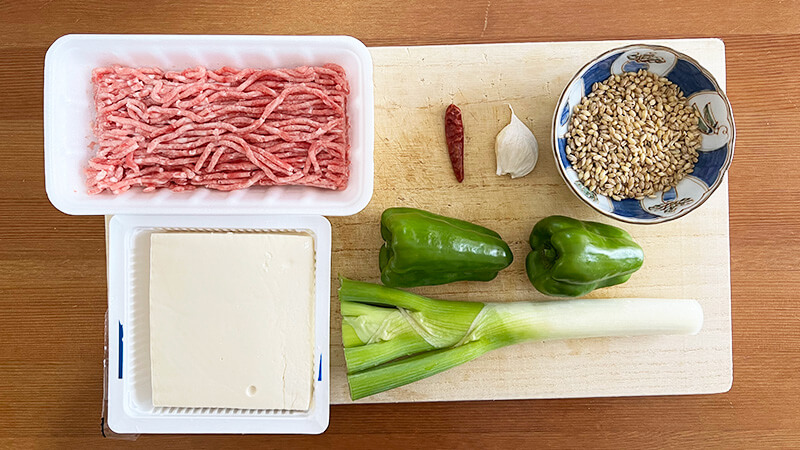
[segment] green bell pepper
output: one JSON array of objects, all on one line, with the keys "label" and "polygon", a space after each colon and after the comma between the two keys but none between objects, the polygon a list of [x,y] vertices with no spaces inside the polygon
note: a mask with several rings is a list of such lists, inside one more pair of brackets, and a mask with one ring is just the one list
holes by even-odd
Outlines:
[{"label": "green bell pepper", "polygon": [[513,256],[509,247],[496,232],[475,224],[412,208],[389,208],[383,212],[381,219],[381,234],[385,243],[380,250],[379,261],[382,284],[392,287],[408,287],[443,284],[463,280],[486,281],[494,279],[500,271],[511,264]]},{"label": "green bell pepper", "polygon": [[642,248],[634,242],[629,233],[616,227],[596,222],[582,221],[562,216],[550,216],[539,221],[532,230],[529,241],[532,249],[526,260],[526,269],[529,279],[537,290],[544,294],[552,296],[575,297],[587,294],[595,289],[625,283],[642,265],[644,256]]}]

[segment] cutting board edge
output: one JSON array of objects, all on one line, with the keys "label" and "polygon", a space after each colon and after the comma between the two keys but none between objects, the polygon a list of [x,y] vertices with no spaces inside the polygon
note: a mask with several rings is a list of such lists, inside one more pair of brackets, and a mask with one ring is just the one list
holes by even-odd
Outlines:
[{"label": "cutting board edge", "polygon": [[541,395],[509,396],[491,399],[483,398],[439,399],[421,400],[383,400],[369,401],[331,402],[332,405],[389,404],[420,403],[459,402],[492,401],[544,400],[563,399],[619,398],[646,397],[671,396],[680,396],[713,395],[725,393],[729,392],[732,388],[733,382],[733,375],[731,370],[730,376],[723,382],[717,386],[706,389],[677,391],[673,392],[650,392],[630,394],[619,394],[593,393]]},{"label": "cutting board edge", "polygon": [[[477,49],[484,48],[490,48],[496,46],[518,46],[541,45],[555,45],[586,44],[618,46],[618,47],[637,44],[670,46],[670,44],[690,44],[703,42],[717,46],[713,51],[719,51],[723,54],[723,59],[726,59],[726,47],[723,39],[716,37],[704,37],[698,38],[630,39],[604,40],[590,40],[582,41],[578,40],[560,41],[513,42],[481,43],[451,44],[417,45],[373,46],[368,47],[369,51],[376,50],[405,48],[409,50],[423,48],[428,49],[440,49],[457,47],[461,48],[466,47],[472,47]],[[723,72],[721,79],[723,90],[725,87],[725,82],[726,74]]]}]

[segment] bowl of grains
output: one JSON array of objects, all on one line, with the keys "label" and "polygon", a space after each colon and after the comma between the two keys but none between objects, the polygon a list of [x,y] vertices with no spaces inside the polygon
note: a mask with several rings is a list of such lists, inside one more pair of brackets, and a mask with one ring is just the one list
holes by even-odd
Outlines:
[{"label": "bowl of grains", "polygon": [[733,155],[735,132],[733,117],[729,101],[712,75],[692,58],[668,47],[640,44],[613,49],[592,60],[574,76],[560,96],[553,119],[552,141],[556,163],[563,178],[575,195],[604,215],[629,223],[646,224],[661,223],[686,215],[705,201],[722,182]]}]

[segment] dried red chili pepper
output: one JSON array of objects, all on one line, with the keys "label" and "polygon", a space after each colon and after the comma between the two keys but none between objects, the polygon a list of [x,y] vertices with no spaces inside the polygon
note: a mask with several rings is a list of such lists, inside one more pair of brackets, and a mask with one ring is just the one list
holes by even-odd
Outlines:
[{"label": "dried red chili pepper", "polygon": [[457,106],[450,104],[446,110],[445,119],[445,130],[447,146],[450,159],[456,178],[459,183],[463,181],[464,177],[464,132],[461,111]]}]

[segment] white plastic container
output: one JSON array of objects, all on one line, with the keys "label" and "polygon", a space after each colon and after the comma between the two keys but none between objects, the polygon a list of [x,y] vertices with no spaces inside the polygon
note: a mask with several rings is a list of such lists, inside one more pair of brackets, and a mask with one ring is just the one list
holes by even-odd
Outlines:
[{"label": "white plastic container", "polygon": [[[116,433],[291,433],[318,434],[326,430],[329,420],[329,366],[331,230],[329,222],[322,216],[122,216],[113,216],[109,224],[108,237],[109,344],[108,349],[108,426]],[[149,338],[149,268],[150,234],[164,231],[306,232],[314,236],[316,269],[315,273],[314,344],[315,369],[311,407],[307,412],[272,410],[244,410],[225,408],[172,408],[154,407],[151,392]]]},{"label": "white plastic container", "polygon": [[[65,35],[52,44],[45,57],[44,96],[44,133],[46,190],[51,203],[62,212],[78,215],[107,214],[317,214],[339,216],[355,214],[367,205],[373,193],[373,155],[374,135],[372,61],[367,48],[355,38],[342,36],[122,35]],[[299,186],[257,187],[229,192],[202,189],[186,192],[173,192],[165,188],[147,194],[135,188],[119,195],[107,193],[92,196],[87,193],[84,170],[91,155],[89,146],[93,139],[91,124],[95,115],[90,72],[95,68],[115,64],[134,66],[155,66],[169,70],[179,70],[200,65],[212,68],[227,66],[242,68],[273,68],[325,64],[336,63],[345,69],[351,88],[347,111],[350,122],[351,160],[349,185],[345,190],[335,191]]]}]

